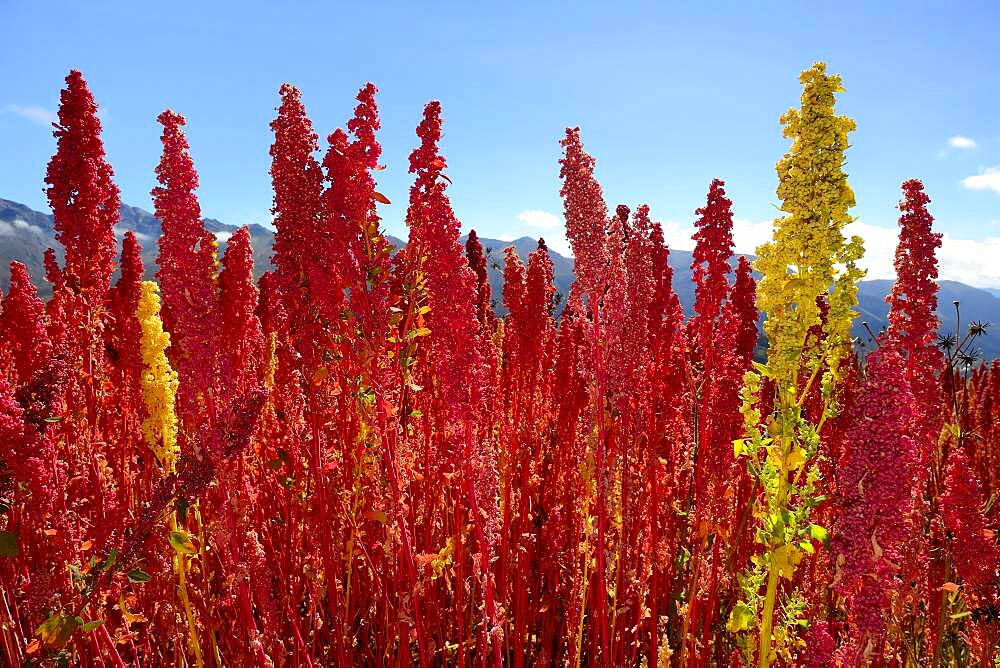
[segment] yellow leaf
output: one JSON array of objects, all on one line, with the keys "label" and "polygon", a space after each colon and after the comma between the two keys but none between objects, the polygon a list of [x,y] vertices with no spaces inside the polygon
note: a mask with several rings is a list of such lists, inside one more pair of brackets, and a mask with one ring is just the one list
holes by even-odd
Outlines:
[{"label": "yellow leaf", "polygon": [[794,545],[782,545],[773,552],[772,559],[773,566],[777,571],[780,576],[790,580],[794,577],[795,568],[801,561],[803,557],[803,552]]},{"label": "yellow leaf", "polygon": [[737,439],[733,441],[734,457],[739,458],[744,451],[746,442],[745,439]]},{"label": "yellow leaf", "polygon": [[800,447],[794,447],[787,457],[786,460],[788,470],[794,470],[799,468],[806,460],[806,453],[804,449]]},{"label": "yellow leaf", "polygon": [[144,622],[148,620],[140,613],[133,613],[129,610],[124,598],[120,594],[119,601],[119,609],[126,624],[127,625],[134,623]]}]

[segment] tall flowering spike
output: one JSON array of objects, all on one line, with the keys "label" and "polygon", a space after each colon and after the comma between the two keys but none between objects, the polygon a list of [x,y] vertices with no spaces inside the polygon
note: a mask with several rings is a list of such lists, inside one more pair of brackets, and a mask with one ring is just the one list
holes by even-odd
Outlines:
[{"label": "tall flowering spike", "polygon": [[497,319],[492,307],[492,295],[487,266],[487,258],[482,245],[475,230],[470,230],[465,246],[467,259],[470,267],[476,276],[477,290],[476,307],[481,326],[488,332],[493,332],[495,328]]},{"label": "tall flowering spike", "polygon": [[[644,204],[638,207],[632,215],[627,241],[625,257],[625,267],[628,273],[628,290],[633,311],[632,318],[640,318],[644,325],[647,313],[640,313],[636,311],[647,311],[654,291],[654,273],[652,253],[653,245],[651,237],[653,224],[649,216],[649,206]],[[635,332],[638,337],[644,336],[643,327],[638,327]]]},{"label": "tall flowering spike", "polygon": [[475,275],[464,260],[459,240],[460,226],[445,192],[446,184],[441,176],[446,163],[437,146],[441,136],[440,102],[432,101],[426,105],[423,119],[416,130],[422,144],[410,154],[410,172],[416,174],[415,184],[411,187],[407,220],[410,230],[410,252],[424,255],[423,267],[426,272],[430,310],[427,320],[435,347],[435,363],[439,368],[444,392],[450,408],[456,417],[471,418],[470,411],[482,393],[482,359],[475,341],[478,329],[473,300],[476,289]]},{"label": "tall flowering spike", "polygon": [[416,175],[410,194],[406,220],[410,230],[410,242],[406,250],[410,267],[426,273],[429,312],[426,319],[430,334],[430,362],[438,381],[446,415],[452,424],[445,428],[444,438],[461,449],[454,461],[461,462],[467,502],[479,551],[474,560],[478,563],[481,588],[494,664],[500,665],[502,630],[498,625],[490,565],[495,549],[497,492],[495,462],[490,440],[479,431],[486,391],[487,366],[483,359],[479,324],[475,310],[476,278],[464,257],[459,239],[460,226],[445,192],[446,184],[442,176],[446,163],[438,148],[441,132],[441,102],[431,101],[425,106],[423,118],[416,130],[421,143],[410,155],[410,172]]},{"label": "tall flowering spike", "polygon": [[756,294],[756,283],[752,275],[752,269],[750,261],[744,256],[740,256],[736,271],[736,277],[730,293],[729,300],[726,307],[728,312],[736,316],[739,321],[738,333],[735,338],[735,348],[738,356],[749,363],[751,359],[758,340],[758,330],[757,326],[759,315],[755,302]]},{"label": "tall flowering spike", "polygon": [[596,308],[596,302],[602,295],[606,279],[608,256],[606,229],[608,214],[601,187],[593,176],[595,160],[583,150],[579,128],[568,128],[561,144],[566,150],[561,162],[560,176],[563,182],[560,193],[563,198],[566,223],[566,235],[570,242],[574,257],[576,278],[592,303],[591,308]]},{"label": "tall flowering spike", "polygon": [[692,257],[693,280],[696,284],[694,309],[696,314],[688,324],[689,337],[694,347],[695,358],[702,361],[711,348],[716,322],[729,289],[730,260],[733,254],[732,221],[731,201],[725,197],[724,181],[714,178],[708,192],[706,205],[696,210],[697,219],[695,223],[696,231],[693,236],[696,244]]},{"label": "tall flowering spike", "polygon": [[900,233],[895,260],[897,278],[887,299],[890,305],[889,320],[886,337],[890,345],[896,346],[906,359],[906,375],[916,402],[918,432],[915,436],[921,453],[920,480],[926,480],[926,472],[939,430],[939,411],[941,384],[938,376],[943,364],[943,354],[935,344],[938,327],[937,312],[938,268],[936,253],[942,242],[942,234],[932,232],[933,219],[927,209],[930,200],[919,180],[908,180],[902,184],[904,198],[899,204],[901,215],[899,219]]},{"label": "tall flowering spike", "polygon": [[3,299],[0,314],[0,343],[3,349],[3,364],[11,364],[10,377],[12,385],[16,388],[30,381],[33,374],[51,354],[52,348],[46,329],[44,304],[39,297],[25,266],[15,260],[10,267],[10,284],[8,293]]},{"label": "tall flowering spike", "polygon": [[[793,141],[790,151],[776,164],[779,181],[777,192],[786,215],[775,221],[772,241],[759,247],[756,266],[762,275],[757,287],[757,305],[767,318],[768,356],[764,376],[775,385],[773,415],[765,421],[770,426],[762,432],[760,409],[766,406],[766,384],[758,373],[747,373],[743,393],[745,426],[749,438],[737,443],[737,450],[748,454],[766,497],[755,509],[758,523],[766,528],[780,524],[783,529],[758,532],[764,551],[757,564],[767,573],[766,593],[751,595],[746,605],[760,616],[759,664],[766,668],[774,658],[771,645],[779,578],[791,580],[805,553],[800,543],[811,538],[809,516],[820,475],[814,461],[819,445],[818,431],[830,416],[837,415],[838,380],[850,350],[850,335],[858,284],[864,273],[855,265],[864,253],[860,237],[846,241],[842,229],[852,220],[849,212],[855,198],[843,170],[849,132],[855,128],[854,120],[834,114],[835,93],[842,91],[839,75],[828,75],[822,62],[802,73],[801,109],[792,109],[782,116],[784,135]],[[806,396],[819,384],[823,414],[810,423],[801,408]],[[729,626],[733,630],[743,629],[735,610]],[[789,626],[781,635],[797,631]]]},{"label": "tall flowering spike", "polygon": [[[323,194],[325,256],[330,259],[313,267],[312,285],[330,284],[328,263],[339,264],[345,285],[334,289],[347,288],[352,312],[360,321],[367,336],[378,337],[387,329],[390,318],[391,298],[388,279],[391,262],[390,245],[381,230],[376,201],[387,201],[377,192],[373,171],[377,169],[381,148],[375,137],[380,125],[375,95],[378,89],[369,82],[359,91],[353,117],[346,124],[355,140],[349,141],[346,133],[338,129],[328,137],[330,145],[323,162],[329,186]],[[336,303],[331,302],[326,309],[337,309]],[[336,301],[342,295],[331,295]]]},{"label": "tall flowering spike", "polygon": [[905,346],[905,352],[912,354],[922,348],[938,349],[933,344],[936,337],[938,322],[936,315],[938,265],[935,252],[942,245],[942,235],[932,231],[933,218],[927,209],[930,199],[925,192],[921,180],[911,179],[902,184],[904,198],[899,204],[901,215],[899,219],[900,233],[895,259],[896,280],[890,293],[885,299],[890,305],[888,334]]},{"label": "tall flowering spike", "polygon": [[253,258],[249,230],[245,226],[238,229],[229,240],[223,260],[223,269],[219,275],[223,350],[222,370],[224,382],[231,393],[261,385],[264,343],[261,323],[255,311],[259,296],[253,276]]},{"label": "tall flowering spike", "polygon": [[141,287],[141,294],[136,314],[142,328],[141,351],[143,365],[142,378],[142,389],[147,413],[142,426],[144,438],[160,464],[167,473],[173,473],[179,453],[177,442],[177,422],[175,410],[175,398],[178,386],[177,374],[170,366],[164,351],[171,345],[169,334],[164,331],[160,317],[160,302],[156,282],[144,281]]},{"label": "tall flowering spike", "polygon": [[114,320],[114,326],[111,330],[109,338],[111,346],[115,352],[116,365],[121,371],[121,377],[127,386],[120,388],[120,395],[113,400],[129,403],[127,408],[133,415],[138,413],[139,392],[142,364],[140,347],[141,333],[141,326],[136,316],[140,299],[144,268],[141,256],[141,246],[132,230],[126,232],[123,240],[121,258],[121,274],[111,293],[111,310]]},{"label": "tall flowering spike", "polygon": [[156,216],[161,221],[163,234],[159,240],[158,276],[163,296],[163,324],[174,340],[170,355],[176,362],[181,385],[180,410],[184,420],[193,419],[198,409],[198,397],[214,385],[218,354],[218,337],[220,326],[217,280],[216,239],[204,228],[199,203],[194,192],[198,185],[198,179],[182,127],[185,123],[183,116],[167,109],[157,117],[163,128],[162,139],[163,153],[156,172],[160,186],[152,190]]},{"label": "tall flowering spike", "polygon": [[508,311],[511,315],[507,333],[514,334],[508,330],[511,324],[519,327],[526,317],[525,311],[526,303],[526,269],[516,250],[513,246],[509,246],[503,250],[505,256],[504,267],[503,300]]},{"label": "tall flowering spike", "polygon": [[378,161],[381,155],[381,147],[376,138],[376,133],[381,128],[375,96],[377,89],[373,84],[367,83],[359,92],[356,98],[358,102],[355,108],[354,117],[348,121],[347,128],[354,135],[355,139],[351,146],[351,156],[355,162],[355,177],[352,184],[354,195],[350,202],[350,211],[356,221],[377,222],[378,218],[374,201],[375,183],[371,170],[378,168]]},{"label": "tall flowering spike", "polygon": [[631,298],[628,290],[628,281],[625,264],[625,229],[628,212],[627,207],[620,206],[610,221],[607,245],[609,264],[604,273],[607,287],[606,293],[601,301],[601,323],[605,333],[603,362],[607,369],[607,392],[615,399],[622,397],[631,389],[631,379],[640,362],[639,358],[628,350],[629,335],[634,324],[628,320]]},{"label": "tall flowering spike", "polygon": [[[124,334],[130,323],[134,323],[134,315],[138,305],[145,268],[141,256],[142,249],[134,232],[130,230],[125,233],[122,244],[121,261],[121,271],[119,279],[112,290],[112,308],[116,323],[116,329],[119,338],[131,339],[132,337]],[[138,334],[135,338],[136,346],[138,341]],[[138,333],[137,325],[133,332]]]},{"label": "tall flowering spike", "polygon": [[899,480],[911,480],[915,476],[918,462],[910,430],[913,417],[913,397],[903,375],[904,361],[894,349],[888,347],[870,357],[861,395],[853,405],[842,456],[836,467],[839,513],[839,524],[834,532],[834,549],[838,556],[841,576],[834,587],[847,601],[850,639],[843,649],[844,665],[854,665],[869,640],[880,638],[885,630],[891,601],[902,584],[896,576],[911,530],[909,525],[912,494],[908,486],[899,484]]},{"label": "tall flowering spike", "polygon": [[79,290],[91,307],[105,302],[112,275],[117,248],[113,228],[120,220],[120,191],[112,180],[113,170],[106,160],[97,105],[81,73],[73,69],[66,78],[66,87],[60,94],[59,120],[54,132],[57,142],[57,151],[48,164],[45,181],[48,185],[46,193],[53,215],[56,238],[65,248],[65,272],[69,283]]},{"label": "tall flowering spike", "polygon": [[303,283],[311,248],[320,223],[321,197],[323,190],[323,175],[314,154],[318,149],[318,137],[307,114],[298,89],[287,83],[280,88],[281,102],[277,117],[271,124],[275,139],[269,151],[273,161],[270,170],[274,192],[273,214],[276,231],[274,243],[274,258],[276,287],[286,301],[286,308],[299,300],[299,286]]},{"label": "tall flowering spike", "polygon": [[536,249],[529,254],[526,281],[526,305],[532,316],[531,322],[532,326],[528,334],[533,340],[539,351],[547,342],[547,338],[554,333],[552,326],[551,314],[555,289],[553,285],[553,264],[549,255],[549,251],[544,239],[539,239]]},{"label": "tall flowering spike", "polygon": [[[742,432],[742,417],[740,413],[740,386],[745,373],[751,368],[753,353],[757,339],[757,323],[758,313],[754,303],[755,287],[749,262],[741,255],[737,268],[736,278],[720,315],[712,343],[712,351],[709,356],[711,379],[705,378],[702,382],[702,396],[699,420],[699,448],[697,466],[696,491],[703,495],[707,491],[712,495],[709,511],[716,513],[715,521],[725,521],[720,514],[729,497],[721,491],[742,481],[741,472],[733,468],[735,463],[731,444]],[[699,504],[706,499],[699,498]]]},{"label": "tall flowering spike", "polygon": [[134,232],[128,229],[123,237],[121,257],[121,274],[112,291],[112,300],[116,318],[121,314],[134,315],[137,306],[145,269],[141,256],[142,249]]},{"label": "tall flowering spike", "polygon": [[978,600],[993,603],[1000,592],[1000,552],[981,510],[985,501],[980,490],[980,486],[964,450],[960,447],[953,447],[949,454],[944,493],[941,498],[941,508],[944,524],[952,535],[952,556],[956,572],[969,592]]},{"label": "tall flowering spike", "polygon": [[[353,196],[354,179],[356,175],[356,165],[351,155],[351,143],[346,132],[339,128],[328,137],[329,147],[323,165],[328,186],[322,194],[322,223],[312,237],[312,247],[305,263],[305,274],[308,278],[309,296],[326,319],[331,320],[339,317],[344,305],[345,287],[361,285],[360,259],[354,255],[358,247],[358,232],[363,223],[352,218],[352,210],[356,213],[358,208]],[[323,261],[311,261],[310,257],[323,258]]]},{"label": "tall flowering spike", "polygon": [[[819,300],[834,286],[825,325],[830,371],[836,375],[839,361],[848,354],[857,286],[864,272],[855,266],[864,252],[859,236],[845,242],[842,228],[852,221],[849,211],[856,201],[843,170],[849,132],[855,129],[854,120],[834,113],[835,93],[842,91],[840,76],[827,74],[825,64],[818,63],[801,74],[800,81],[804,86],[800,110],[792,109],[782,116],[785,136],[793,140],[791,150],[776,165],[779,181],[777,195],[782,201],[781,209],[786,215],[775,220],[773,240],[759,247],[756,267],[762,275],[757,291],[758,307],[768,317],[765,326],[769,343],[768,368],[783,390],[789,387],[799,368],[809,328],[820,324]],[[846,268],[838,272],[838,264]]]},{"label": "tall flowering spike", "polygon": [[53,296],[47,303],[45,309],[49,321],[47,330],[49,337],[52,341],[64,342],[67,336],[67,329],[71,326],[66,315],[66,305],[67,289],[63,274],[59,268],[55,253],[52,248],[47,248],[43,255],[43,261],[46,281],[52,286]]}]

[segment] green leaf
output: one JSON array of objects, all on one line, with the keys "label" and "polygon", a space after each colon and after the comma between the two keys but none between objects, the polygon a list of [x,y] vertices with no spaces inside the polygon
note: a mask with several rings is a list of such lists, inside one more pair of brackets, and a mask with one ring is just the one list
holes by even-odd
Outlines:
[{"label": "green leaf", "polygon": [[809,524],[809,530],[810,536],[814,539],[818,540],[825,545],[829,545],[830,538],[826,529],[816,524]]},{"label": "green leaf", "polygon": [[19,552],[19,546],[18,533],[11,531],[0,531],[0,556],[9,557],[16,557]]},{"label": "green leaf", "polygon": [[78,626],[76,618],[62,615],[61,613],[54,613],[47,619],[36,629],[35,634],[40,640],[43,645],[49,648],[58,649],[64,646]]},{"label": "green leaf", "polygon": [[106,572],[112,568],[117,562],[118,552],[117,548],[112,548],[109,553],[107,557],[102,564],[100,569],[102,572]]},{"label": "green leaf", "polygon": [[169,535],[169,542],[176,552],[183,555],[192,555],[197,553],[197,549],[194,545],[189,534],[183,531],[171,531]]},{"label": "green leaf", "polygon": [[103,620],[98,619],[87,622],[80,625],[80,629],[85,633],[89,633],[99,627],[104,623]]},{"label": "green leaf", "polygon": [[128,571],[127,576],[130,582],[137,583],[143,583],[151,581],[151,575],[140,569],[133,569]]},{"label": "green leaf", "polygon": [[731,612],[727,625],[727,629],[731,632],[735,633],[753,628],[756,621],[755,615],[748,605],[744,601],[739,601]]}]

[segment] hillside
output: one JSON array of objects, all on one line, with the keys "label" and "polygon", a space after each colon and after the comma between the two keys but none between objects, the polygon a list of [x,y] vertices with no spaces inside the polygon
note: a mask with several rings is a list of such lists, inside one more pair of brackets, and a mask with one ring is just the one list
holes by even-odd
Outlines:
[{"label": "hillside", "polygon": [[[9,262],[14,259],[24,262],[44,295],[49,287],[41,278],[44,274],[42,259],[45,248],[54,247],[61,262],[61,247],[55,241],[51,215],[35,211],[17,202],[0,199],[0,289],[6,291],[9,283]],[[977,320],[1000,324],[1000,291],[980,289],[953,281],[941,281],[939,300],[943,334],[955,331],[954,300],[960,301],[962,322]],[[160,235],[160,222],[149,212],[136,207],[122,206],[120,223],[115,232],[120,239],[128,229],[134,231],[143,247],[143,258],[148,278],[156,272],[157,240]],[[863,281],[859,290],[859,316],[854,334],[864,340],[868,338],[863,322],[876,332],[886,326],[888,309],[885,297],[893,283],[888,280]],[[489,262],[490,281],[498,313],[504,313],[501,297],[505,246],[513,246],[523,261],[537,246],[537,239],[522,237],[511,242],[481,237]],[[685,310],[690,313],[694,300],[690,251],[671,250],[670,263],[674,271],[674,287]],[[261,275],[268,268],[274,235],[271,230],[256,224],[250,226],[256,272]],[[555,288],[565,297],[573,280],[573,260],[551,250]],[[223,251],[229,237],[237,228],[214,219],[205,219],[206,228],[215,234]],[[1000,358],[1000,328],[982,339],[979,346],[986,358]],[[395,237],[389,237],[398,250],[405,247],[405,242]]]}]

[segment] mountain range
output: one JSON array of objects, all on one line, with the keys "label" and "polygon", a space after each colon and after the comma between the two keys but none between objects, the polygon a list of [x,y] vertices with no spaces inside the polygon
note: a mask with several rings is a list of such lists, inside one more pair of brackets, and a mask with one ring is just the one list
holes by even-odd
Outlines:
[{"label": "mountain range", "polygon": [[[46,248],[53,247],[62,262],[61,246],[55,241],[52,215],[33,210],[20,203],[0,198],[0,290],[8,290],[10,261],[17,260],[25,264],[43,295],[47,295],[50,286],[44,281],[43,254]],[[939,282],[939,313],[942,334],[954,333],[956,321],[954,301],[961,302],[961,322],[982,321],[1000,324],[1000,290],[980,289],[959,282],[943,280]],[[156,272],[157,240],[161,233],[160,223],[151,213],[140,208],[122,205],[119,225],[114,230],[119,239],[128,230],[134,231],[143,248],[142,258],[149,278]],[[870,280],[862,282],[859,288],[859,313],[854,334],[864,340],[870,339],[863,323],[876,333],[887,324],[888,306],[884,299],[893,284],[891,280]],[[487,254],[489,277],[498,312],[504,313],[501,296],[505,246],[513,246],[523,261],[537,246],[537,240],[529,237],[506,241],[480,237]],[[686,312],[690,313],[694,302],[694,287],[691,268],[692,252],[671,249],[670,263],[674,271],[674,287]],[[258,275],[269,269],[274,232],[266,227],[255,224],[249,226],[254,254],[255,269]],[[573,260],[549,249],[553,264],[554,284],[560,294],[566,295],[574,279]],[[1000,328],[980,338],[976,345],[986,359],[1000,358]],[[207,217],[204,221],[207,230],[215,234],[223,251],[228,239],[237,228]],[[405,247],[405,241],[392,236],[388,239],[398,249]]]}]

